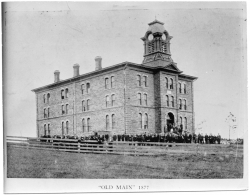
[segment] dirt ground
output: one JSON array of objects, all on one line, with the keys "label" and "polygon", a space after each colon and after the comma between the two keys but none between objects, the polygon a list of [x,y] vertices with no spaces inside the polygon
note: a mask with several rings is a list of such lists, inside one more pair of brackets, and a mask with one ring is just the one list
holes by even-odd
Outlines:
[{"label": "dirt ground", "polygon": [[230,155],[217,154],[213,155],[202,152],[198,154],[168,154],[161,156],[154,157],[150,156],[129,156],[123,155],[71,153],[65,152],[20,148],[7,147],[7,175],[8,178],[75,178],[98,179],[148,179],[152,178],[167,179],[189,179],[228,178],[243,178],[243,159],[242,155],[237,157]]}]

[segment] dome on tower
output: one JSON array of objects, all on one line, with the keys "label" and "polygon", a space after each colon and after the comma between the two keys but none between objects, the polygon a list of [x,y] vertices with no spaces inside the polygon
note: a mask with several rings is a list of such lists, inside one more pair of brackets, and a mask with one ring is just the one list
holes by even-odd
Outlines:
[{"label": "dome on tower", "polygon": [[164,25],[164,23],[157,20],[155,20],[147,25],[149,25],[149,27],[147,31],[153,33],[151,34],[158,33],[162,33],[162,35],[165,31],[166,33],[166,31],[163,25]]}]

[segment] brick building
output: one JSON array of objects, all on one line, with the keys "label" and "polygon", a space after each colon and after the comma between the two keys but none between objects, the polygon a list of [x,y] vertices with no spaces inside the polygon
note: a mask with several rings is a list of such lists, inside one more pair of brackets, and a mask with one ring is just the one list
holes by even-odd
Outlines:
[{"label": "brick building", "polygon": [[37,128],[37,136],[45,135],[76,135],[80,136],[90,134],[94,132],[124,133],[128,134],[153,133],[161,133],[167,123],[183,124],[183,129],[190,132],[194,131],[194,120],[193,81],[197,79],[196,77],[185,75],[177,68],[177,64],[172,61],[170,50],[170,43],[171,37],[165,29],[162,22],[156,20],[148,24],[150,25],[142,40],[144,43],[144,59],[141,65],[129,62],[125,62],[102,69],[102,57],[95,57],[95,71],[85,74],[79,75],[79,64],[73,65],[73,77],[65,80],[60,80],[60,71],[54,71],[54,83],[32,90],[36,94]]}]

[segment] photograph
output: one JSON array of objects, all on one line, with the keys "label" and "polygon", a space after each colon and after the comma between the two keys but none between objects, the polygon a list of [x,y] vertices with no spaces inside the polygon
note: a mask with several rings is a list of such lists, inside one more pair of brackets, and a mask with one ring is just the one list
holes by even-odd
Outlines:
[{"label": "photograph", "polygon": [[152,2],[124,2],[120,1],[108,2],[78,2],[2,2],[3,121],[4,161],[4,193],[67,193],[90,192],[139,192],[225,190],[248,190],[248,124],[247,25],[246,2],[168,2],[164,1]]}]

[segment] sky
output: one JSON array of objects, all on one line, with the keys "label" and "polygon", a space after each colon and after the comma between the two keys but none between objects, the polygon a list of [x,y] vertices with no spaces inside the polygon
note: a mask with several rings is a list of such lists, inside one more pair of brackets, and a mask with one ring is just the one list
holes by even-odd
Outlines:
[{"label": "sky", "polygon": [[230,131],[231,138],[242,137],[246,136],[247,130],[247,75],[246,52],[246,11],[243,3],[236,2],[206,3],[160,2],[156,3],[144,2],[100,2],[96,3],[66,2],[17,2],[4,4],[3,39],[4,51],[3,55],[4,113],[4,130],[7,135],[36,137],[36,114],[35,95],[31,90],[54,82],[54,70],[60,70],[60,79],[66,79],[73,76],[73,65],[77,62],[80,66],[80,75],[95,70],[95,56],[102,56],[102,66],[106,67],[126,61],[141,64],[143,59],[143,42],[140,38],[144,36],[150,22],[156,19],[164,23],[165,28],[172,37],[170,48],[173,60],[177,63],[177,67],[185,74],[198,77],[194,84],[194,101],[195,123],[197,132],[220,135],[225,138],[229,138],[229,125],[226,120],[230,112],[236,117],[236,122],[230,124],[238,127]]}]

